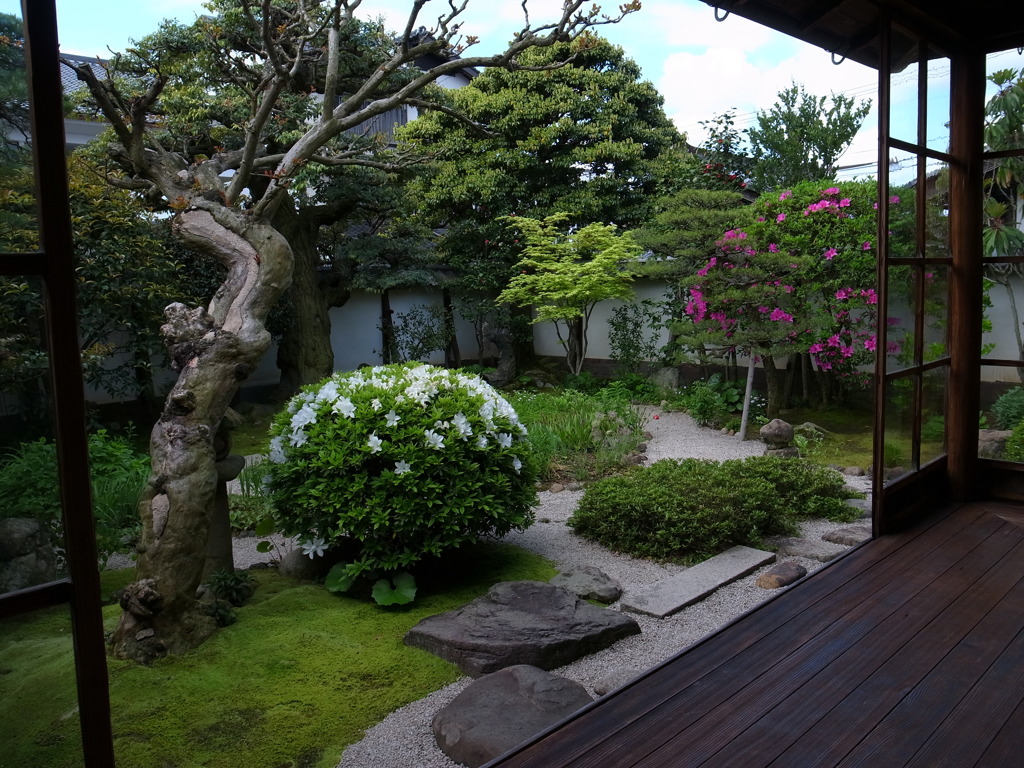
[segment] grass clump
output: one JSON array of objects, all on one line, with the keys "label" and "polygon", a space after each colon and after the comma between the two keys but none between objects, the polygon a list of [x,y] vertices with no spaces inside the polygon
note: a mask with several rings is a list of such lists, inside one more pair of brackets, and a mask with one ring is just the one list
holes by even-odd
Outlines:
[{"label": "grass clump", "polygon": [[640,415],[632,407],[627,393],[618,388],[607,388],[590,394],[569,388],[559,393],[529,392],[513,392],[508,399],[527,429],[541,481],[566,479],[589,479],[603,476],[628,465],[628,458],[642,440],[642,423]]},{"label": "grass clump", "polygon": [[848,521],[858,514],[843,503],[849,494],[839,473],[808,462],[766,457],[721,462],[693,459],[661,461],[625,475],[603,479],[589,486],[568,523],[577,533],[613,550],[633,556],[690,563],[698,562],[736,545],[759,546],[765,536],[794,533],[798,519],[817,517]]},{"label": "grass clump", "polygon": [[[253,572],[259,587],[231,624],[189,655],[161,659],[148,666],[108,659],[115,749],[118,766],[249,768],[253,766],[335,767],[343,749],[391,712],[461,677],[457,667],[427,652],[403,645],[404,634],[422,618],[456,608],[480,595],[497,581],[522,579],[549,580],[556,572],[547,560],[507,544],[485,543],[458,550],[438,561],[430,573],[420,573],[420,592],[415,606],[384,610],[370,601],[334,595],[320,585],[295,582],[269,570]],[[67,612],[55,609],[4,622],[0,629],[0,667],[6,695],[0,699],[0,718],[5,730],[4,764],[56,768],[80,764],[72,659],[72,647]],[[104,575],[104,591],[122,585],[132,575]],[[114,604],[103,609],[108,631],[115,625],[121,609]]]}]

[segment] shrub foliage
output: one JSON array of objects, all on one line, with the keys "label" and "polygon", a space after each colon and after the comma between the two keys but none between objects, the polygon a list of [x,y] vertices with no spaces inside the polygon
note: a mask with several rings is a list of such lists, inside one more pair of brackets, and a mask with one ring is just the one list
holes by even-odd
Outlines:
[{"label": "shrub foliage", "polygon": [[512,407],[495,390],[475,376],[419,364],[404,364],[369,368],[353,373],[340,373],[307,388],[290,401],[271,426],[268,481],[281,531],[306,540],[309,551],[348,540],[358,551],[353,561],[345,565],[343,581],[408,568],[427,555],[436,555],[486,535],[500,535],[532,524],[536,475],[524,428]]},{"label": "shrub foliage", "polygon": [[631,473],[598,481],[588,487],[569,523],[578,534],[619,552],[641,557],[688,562],[701,561],[735,545],[759,545],[764,536],[793,533],[798,519],[813,517],[849,519],[855,514],[843,501],[849,495],[838,472],[807,462],[769,457],[756,457],[721,462],[693,459],[660,461]]}]

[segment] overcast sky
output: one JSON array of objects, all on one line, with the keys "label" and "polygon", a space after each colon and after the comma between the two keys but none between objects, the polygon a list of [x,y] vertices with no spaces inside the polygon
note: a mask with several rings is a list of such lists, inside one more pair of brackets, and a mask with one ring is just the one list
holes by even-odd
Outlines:
[{"label": "overcast sky", "polygon": [[[699,122],[735,108],[739,129],[752,125],[756,111],[771,108],[779,91],[796,81],[818,96],[839,92],[860,99],[874,99],[877,73],[850,60],[835,66],[829,53],[732,15],[723,22],[715,21],[713,9],[698,0],[643,0],[643,8],[618,24],[602,28],[601,33],[624,48],[664,96],[666,112],[695,145],[704,137]],[[203,11],[200,0],[57,0],[62,51],[86,55],[106,55],[155,30],[162,18],[169,17],[188,23]],[[482,40],[471,52],[481,54],[497,52],[523,23],[521,0],[470,0],[463,31]],[[873,109],[851,148],[840,161],[842,167],[874,162],[877,144],[876,113]],[[392,28],[404,28],[410,0],[364,0],[360,9],[369,17],[382,15]],[[554,18],[561,3],[557,0],[528,0],[533,24]],[[429,27],[431,19],[448,6],[447,0],[429,0],[419,21]],[[936,147],[944,149],[948,132],[938,118],[928,135]],[[913,78],[896,76],[895,101],[914,92]],[[1024,59],[1013,49],[993,65],[999,68],[1024,66]],[[937,88],[948,81],[948,70],[936,65],[930,85]],[[872,172],[872,168],[857,167],[840,174],[847,178]],[[18,3],[0,0],[0,9],[18,14]],[[895,113],[906,117],[911,126],[914,118],[905,109]],[[606,9],[618,8],[619,0],[603,3]]]}]

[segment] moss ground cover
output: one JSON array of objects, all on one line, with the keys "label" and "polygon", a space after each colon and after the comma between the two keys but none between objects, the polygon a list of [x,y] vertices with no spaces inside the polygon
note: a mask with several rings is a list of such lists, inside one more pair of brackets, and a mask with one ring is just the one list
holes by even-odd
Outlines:
[{"label": "moss ground cover", "polygon": [[[421,578],[418,600],[408,608],[382,609],[366,599],[332,595],[321,585],[296,583],[271,571],[255,572],[259,586],[253,599],[237,612],[240,619],[188,656],[164,659],[146,667],[108,659],[115,747],[119,766],[250,768],[254,766],[334,767],[344,747],[394,709],[422,697],[461,676],[455,666],[401,642],[405,632],[424,617],[455,608],[483,593],[493,582],[510,579],[548,579],[556,573],[548,561],[505,544],[485,543],[452,553]],[[4,722],[5,746],[0,765],[58,768],[77,765],[77,722],[73,689],[68,677],[72,649],[65,612],[56,611],[0,625],[0,722]],[[131,579],[131,571],[105,577],[105,590]],[[115,624],[119,609],[110,605],[103,610],[108,630]]]}]

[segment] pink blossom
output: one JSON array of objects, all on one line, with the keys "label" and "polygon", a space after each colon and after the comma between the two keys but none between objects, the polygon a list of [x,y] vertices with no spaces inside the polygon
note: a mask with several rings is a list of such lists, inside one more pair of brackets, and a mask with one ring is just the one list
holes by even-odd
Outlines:
[{"label": "pink blossom", "polygon": [[840,300],[844,300],[850,297],[853,293],[852,289],[845,288],[838,290],[835,294],[835,298]]},{"label": "pink blossom", "polygon": [[866,303],[870,305],[876,305],[878,300],[876,292],[872,289],[863,289],[860,293],[860,297],[865,299]]},{"label": "pink blossom", "polygon": [[900,349],[899,344],[895,342],[887,342],[887,350],[888,354],[895,354],[899,353]]},{"label": "pink blossom", "polygon": [[762,216],[760,216],[757,218],[757,222],[764,222],[767,220]]},{"label": "pink blossom", "polygon": [[831,187],[824,190],[821,194],[830,195],[836,195],[840,193],[839,188],[835,187]]},{"label": "pink blossom", "polygon": [[866,251],[871,249],[871,245],[870,241],[865,241],[862,245],[862,250]]},{"label": "pink blossom", "polygon": [[774,243],[770,243],[768,247],[769,252],[772,253],[776,253],[780,250],[778,245]]},{"label": "pink blossom", "polygon": [[841,346],[841,351],[843,358],[850,358],[853,354],[853,347]]},{"label": "pink blossom", "polygon": [[838,202],[839,207],[849,207],[851,204],[851,200],[848,198],[842,198],[844,199],[840,199],[839,204]]},{"label": "pink blossom", "polygon": [[787,190],[780,194],[779,199],[780,202],[785,200],[791,198],[793,194],[792,190]]},{"label": "pink blossom", "polygon": [[794,291],[794,287],[790,285],[786,285],[782,286],[783,290],[788,294],[792,293]]},{"label": "pink blossom", "polygon": [[900,203],[900,199],[898,195],[891,195],[889,198],[889,203],[894,205]]},{"label": "pink blossom", "polygon": [[776,308],[770,315],[770,320],[777,322],[781,321],[788,322],[793,322],[794,318],[792,315],[785,312],[780,308]]},{"label": "pink blossom", "polygon": [[781,213],[777,215],[776,220],[778,222],[782,222],[786,220],[786,215],[785,213]]},{"label": "pink blossom", "polygon": [[831,336],[827,341],[827,345],[831,347],[841,347],[841,342],[839,338],[838,334]]},{"label": "pink blossom", "polygon": [[871,351],[875,351],[877,346],[876,337],[872,336],[864,341],[864,346],[865,350]]},{"label": "pink blossom", "polygon": [[826,260],[832,260],[837,254],[837,250],[834,248],[829,248],[824,252],[824,256]]}]

